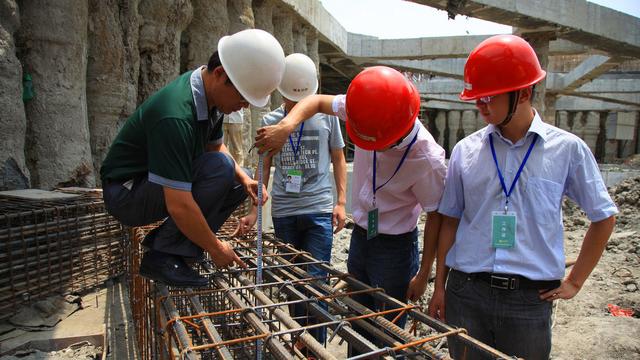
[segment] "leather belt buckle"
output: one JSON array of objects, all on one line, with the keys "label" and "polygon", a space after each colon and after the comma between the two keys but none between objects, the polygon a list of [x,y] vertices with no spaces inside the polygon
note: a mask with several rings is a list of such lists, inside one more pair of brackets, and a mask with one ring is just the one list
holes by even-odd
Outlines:
[{"label": "leather belt buckle", "polygon": [[506,277],[491,275],[490,287],[505,290],[514,290],[518,288],[518,279],[514,277]]}]

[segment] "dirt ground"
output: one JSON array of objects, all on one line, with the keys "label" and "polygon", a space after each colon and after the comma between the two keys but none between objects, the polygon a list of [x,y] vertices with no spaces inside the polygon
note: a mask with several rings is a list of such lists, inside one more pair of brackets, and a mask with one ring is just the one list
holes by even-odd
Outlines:
[{"label": "dirt ground", "polygon": [[[620,210],[614,232],[599,263],[577,296],[573,299],[556,301],[554,308],[552,359],[640,359],[640,258],[640,177],[626,180],[608,190]],[[589,223],[584,213],[574,204],[565,199],[564,212],[565,238],[565,252],[567,260],[575,260],[579,253],[583,238]],[[346,271],[350,231],[344,229],[333,241],[332,264],[341,271]],[[613,317],[608,308],[608,304],[635,310],[635,317]],[[429,297],[433,290],[433,283],[430,283],[425,295],[420,302],[425,308]],[[424,226],[424,217],[418,226],[421,230]]]}]

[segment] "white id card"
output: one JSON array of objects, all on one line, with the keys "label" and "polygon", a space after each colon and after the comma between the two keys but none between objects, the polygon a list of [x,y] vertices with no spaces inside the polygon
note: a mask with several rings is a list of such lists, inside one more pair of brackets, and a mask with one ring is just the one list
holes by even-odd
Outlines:
[{"label": "white id card", "polygon": [[285,188],[286,192],[293,193],[301,193],[302,177],[302,170],[287,170],[287,176]]}]

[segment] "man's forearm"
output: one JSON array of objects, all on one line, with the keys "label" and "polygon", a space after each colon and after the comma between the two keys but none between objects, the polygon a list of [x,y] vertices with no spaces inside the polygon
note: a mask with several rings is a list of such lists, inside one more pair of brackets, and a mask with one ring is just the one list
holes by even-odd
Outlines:
[{"label": "man's forearm", "polygon": [[176,201],[172,201],[172,205],[168,207],[171,218],[174,220],[179,230],[191,241],[205,250],[210,253],[216,253],[221,245],[219,240],[210,228],[200,209],[195,201],[189,193],[190,200]]},{"label": "man's forearm", "polygon": [[313,95],[307,97],[296,104],[290,112],[279,124],[287,129],[291,132],[300,124],[314,115],[318,113],[324,113],[329,115],[333,115],[331,106],[334,96],[326,95]]},{"label": "man's forearm", "polygon": [[440,232],[441,222],[442,218],[440,214],[436,212],[429,212],[427,215],[427,219],[424,230],[423,247],[423,253],[420,266],[419,274],[427,280],[431,271],[436,255],[439,232]]},{"label": "man's forearm", "polygon": [[334,180],[336,185],[337,199],[337,205],[346,205],[346,186],[347,178],[346,161],[343,154],[342,149],[333,149],[332,152],[332,160],[334,175]]},{"label": "man's forearm", "polygon": [[459,219],[454,218],[442,215],[442,223],[438,240],[436,277],[435,287],[444,289],[445,284],[448,273],[448,269],[446,265],[446,257],[455,240],[455,238],[459,222]]},{"label": "man's forearm", "polygon": [[610,217],[598,222],[591,223],[584,238],[580,253],[570,273],[566,279],[580,289],[597,264],[604,250],[615,225],[615,216]]}]

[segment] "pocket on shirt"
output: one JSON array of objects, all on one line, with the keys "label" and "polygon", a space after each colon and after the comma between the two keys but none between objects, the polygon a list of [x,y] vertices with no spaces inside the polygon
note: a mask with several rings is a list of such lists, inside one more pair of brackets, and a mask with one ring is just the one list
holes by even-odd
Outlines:
[{"label": "pocket on shirt", "polygon": [[527,182],[527,186],[526,190],[527,194],[526,207],[528,216],[539,224],[549,224],[560,220],[560,214],[561,200],[563,192],[563,187],[561,184],[545,179],[537,177],[530,177]]}]

